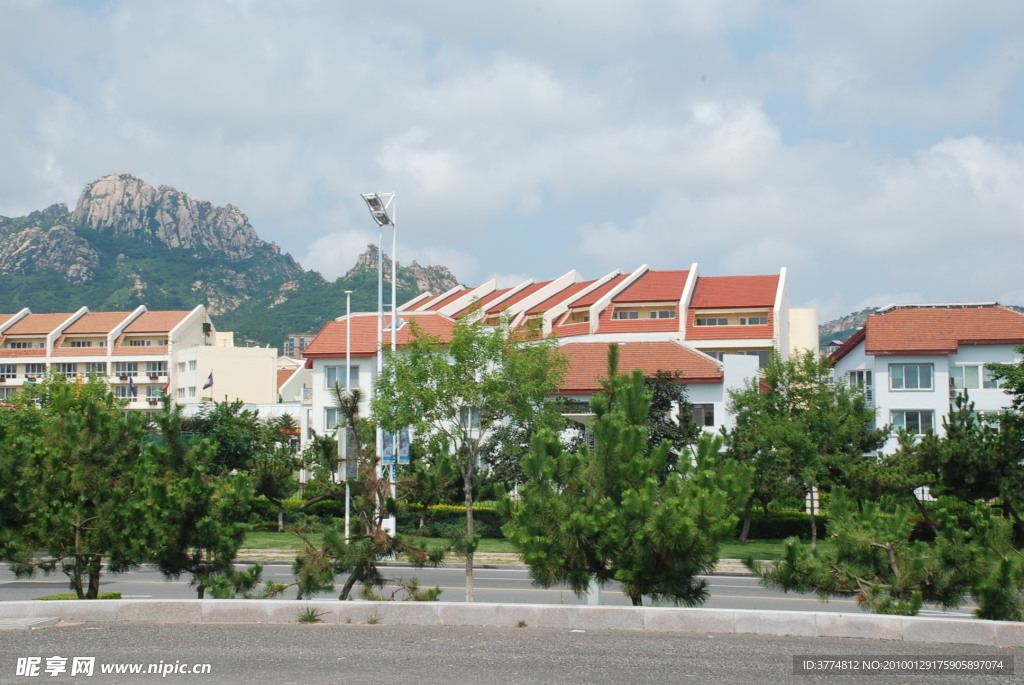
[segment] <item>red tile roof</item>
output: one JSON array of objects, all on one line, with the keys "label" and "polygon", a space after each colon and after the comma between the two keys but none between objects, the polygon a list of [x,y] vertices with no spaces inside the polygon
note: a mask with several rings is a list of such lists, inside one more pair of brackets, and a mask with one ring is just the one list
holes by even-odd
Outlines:
[{"label": "red tile roof", "polygon": [[168,333],[191,313],[190,311],[145,311],[125,328],[124,333]]},{"label": "red tile roof", "polygon": [[689,274],[687,270],[647,271],[622,292],[615,296],[614,302],[619,304],[628,303],[644,303],[679,302]]},{"label": "red tile roof", "polygon": [[[343,358],[346,353],[346,336],[348,328],[346,318],[342,316],[342,320],[329,321],[304,350],[303,357],[307,359],[307,367],[313,358]],[[351,315],[351,354],[355,357],[373,357],[377,355],[378,327],[378,318],[376,313],[357,313]],[[432,312],[400,312],[399,319],[407,322],[398,329],[397,344],[402,347],[411,340],[412,327],[408,322],[414,321],[422,331],[446,339],[455,325],[453,320],[445,316]],[[386,348],[390,347],[391,335],[390,322],[392,318],[388,314],[384,319],[383,341]]]},{"label": "red tile roof", "polygon": [[762,307],[770,307],[774,305],[779,285],[779,275],[699,277],[690,306],[701,309]]},{"label": "red tile roof", "polygon": [[613,289],[622,283],[629,276],[625,274],[620,274],[610,279],[606,283],[569,304],[570,309],[577,309],[594,305],[600,299]]},{"label": "red tile roof", "polygon": [[[633,369],[641,369],[646,376],[654,375],[659,370],[682,373],[682,383],[713,383],[722,382],[724,377],[721,366],[713,360],[672,340],[655,342],[629,342],[619,344],[619,373],[631,373]],[[608,343],[567,343],[559,350],[569,358],[569,367],[560,392],[566,394],[588,394],[602,389],[597,379],[607,376]]]},{"label": "red tile roof", "polygon": [[578,293],[587,287],[591,286],[594,282],[594,280],[574,283],[559,291],[529,310],[528,314],[538,314],[549,310],[560,303],[569,301]]},{"label": "red tile roof", "polygon": [[86,334],[103,335],[110,333],[129,316],[131,312],[87,312],[64,331],[65,334],[82,335]]},{"label": "red tile roof", "polygon": [[5,335],[45,336],[51,333],[61,324],[68,320],[74,314],[70,313],[51,313],[49,314],[28,314],[15,323],[6,331]]},{"label": "red tile roof", "polygon": [[533,283],[524,287],[509,297],[494,305],[486,308],[487,314],[498,314],[550,284],[550,280],[545,282]]},{"label": "red tile roof", "polygon": [[832,355],[837,360],[852,351],[860,342],[865,342],[865,353],[869,355],[926,354],[954,354],[961,345],[1024,344],[1024,315],[999,305],[946,307],[902,306],[869,316],[863,328],[852,337]]}]

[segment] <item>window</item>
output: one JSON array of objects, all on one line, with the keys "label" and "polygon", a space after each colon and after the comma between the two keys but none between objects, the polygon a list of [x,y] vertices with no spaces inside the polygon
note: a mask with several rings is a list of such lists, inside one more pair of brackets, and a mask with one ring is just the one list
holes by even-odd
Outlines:
[{"label": "window", "polygon": [[11,379],[16,378],[17,374],[17,368],[15,364],[0,364],[0,380]]},{"label": "window", "polygon": [[26,376],[40,377],[46,374],[46,366],[42,363],[25,364],[25,372]]},{"label": "window", "polygon": [[890,390],[933,390],[933,364],[889,364],[890,376]]},{"label": "window", "polygon": [[87,362],[85,365],[85,371],[86,375],[90,375],[94,374],[98,376],[106,376],[107,372],[107,366],[106,362]]},{"label": "window", "polygon": [[120,376],[135,376],[138,372],[138,362],[114,362],[114,374]]},{"label": "window", "polygon": [[337,429],[341,414],[339,409],[335,408],[326,408],[324,418],[324,431],[334,431]]},{"label": "window", "polygon": [[188,389],[188,396],[190,399],[194,399],[197,395],[197,393],[196,386],[190,386]]},{"label": "window", "polygon": [[13,349],[26,349],[32,347],[32,343],[24,341],[11,341],[6,344],[6,348]]},{"label": "window", "polygon": [[634,320],[639,318],[639,311],[633,310],[625,310],[623,311],[617,310],[612,312],[612,319],[615,320],[615,319],[626,320],[624,319]]},{"label": "window", "polygon": [[727,317],[697,317],[695,321],[695,325],[700,326],[724,326],[729,325],[729,321]]},{"label": "window", "polygon": [[197,369],[197,360],[190,360],[188,363],[189,371],[196,371]]},{"label": "window", "polygon": [[993,376],[991,370],[982,364],[974,365],[955,365],[950,367],[950,386],[955,389],[994,389],[1000,387],[1000,382]]},{"label": "window", "polygon": [[653,310],[649,312],[649,319],[668,319],[675,318],[676,314],[674,309],[668,310]]},{"label": "window", "polygon": [[850,387],[861,390],[869,403],[873,400],[872,370],[854,370],[848,372],[848,382]]},{"label": "window", "polygon": [[161,376],[167,374],[167,361],[158,361],[154,362],[146,362],[146,371],[147,375],[157,375]]},{"label": "window", "polygon": [[92,340],[70,340],[69,343],[69,347],[76,348],[87,348],[92,346]]},{"label": "window", "polygon": [[[344,366],[329,366],[325,368],[325,388],[330,389],[337,385],[342,388],[346,387],[344,377],[345,375]],[[349,388],[359,388],[359,370],[358,366],[351,366],[349,369]]]},{"label": "window", "polygon": [[902,429],[914,435],[925,433],[933,430],[933,411],[929,410],[900,410],[891,412],[891,421],[894,432]]},{"label": "window", "polygon": [[55,365],[57,373],[68,378],[73,378],[77,376],[77,363],[59,363]]},{"label": "window", "polygon": [[179,362],[177,365],[177,369],[179,374],[184,374],[186,367],[185,362]]},{"label": "window", "polygon": [[767,366],[769,359],[771,353],[767,350],[747,350],[735,352],[736,354],[752,356],[758,356],[759,368],[763,368]]},{"label": "window", "polygon": [[181,400],[185,399],[185,388],[177,388],[176,393],[177,399]]},{"label": "window", "polygon": [[16,387],[6,387],[0,386],[0,401],[10,398],[13,394],[20,389]]},{"label": "window", "polygon": [[132,339],[127,341],[127,345],[131,347],[143,347],[152,345],[152,341],[147,339]]},{"label": "window", "polygon": [[131,387],[127,385],[116,385],[112,387],[115,393],[118,398],[127,399],[134,399],[134,396],[131,391]]},{"label": "window", "polygon": [[739,325],[768,325],[768,316],[744,316],[739,318]]},{"label": "window", "polygon": [[479,411],[475,408],[462,408],[460,411],[460,426],[464,429],[480,429],[480,416]]},{"label": "window", "polygon": [[691,410],[694,420],[698,426],[705,427],[715,427],[714,412],[714,404],[707,403],[705,404],[691,404]]}]

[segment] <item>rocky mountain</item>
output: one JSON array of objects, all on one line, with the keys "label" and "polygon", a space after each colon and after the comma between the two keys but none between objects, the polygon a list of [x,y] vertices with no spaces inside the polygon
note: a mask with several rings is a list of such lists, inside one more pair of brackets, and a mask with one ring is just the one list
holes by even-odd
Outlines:
[{"label": "rocky mountain", "polygon": [[[68,312],[85,305],[92,310],[127,310],[143,304],[152,309],[191,309],[205,303],[220,330],[234,330],[238,339],[279,347],[288,333],[317,332],[325,322],[343,313],[344,290],[353,290],[353,309],[376,309],[377,248],[370,244],[347,275],[331,284],[315,271],[308,271],[275,245],[261,240],[244,213],[232,205],[218,207],[167,186],[155,187],[129,174],[114,174],[87,185],[72,212],[63,203],[17,218],[0,217],[0,312],[12,312],[28,306],[35,313]],[[423,291],[444,292],[459,283],[446,267],[413,265],[398,265],[399,300]],[[385,267],[390,274],[390,263],[385,257]]]},{"label": "rocky mountain", "polygon": [[864,325],[869,314],[875,312],[877,308],[865,308],[865,309],[819,324],[819,344],[825,345],[835,340],[845,341]]}]

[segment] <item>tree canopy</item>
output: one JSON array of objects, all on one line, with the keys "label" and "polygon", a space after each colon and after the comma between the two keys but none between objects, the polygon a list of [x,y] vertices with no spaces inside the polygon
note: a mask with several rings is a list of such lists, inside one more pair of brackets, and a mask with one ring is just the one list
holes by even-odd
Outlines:
[{"label": "tree canopy", "polygon": [[564,357],[557,352],[555,340],[541,338],[536,327],[512,329],[506,319],[497,327],[488,326],[470,315],[457,321],[448,341],[429,334],[410,322],[413,329],[410,344],[386,358],[383,372],[378,380],[372,405],[374,419],[384,430],[395,431],[410,426],[425,455],[441,454],[450,455],[462,477],[466,508],[466,536],[462,546],[466,559],[466,601],[473,600],[473,558],[476,542],[473,519],[474,486],[476,474],[487,439],[500,426],[508,424],[556,425],[561,419],[551,408],[550,398],[558,389],[566,367]]}]

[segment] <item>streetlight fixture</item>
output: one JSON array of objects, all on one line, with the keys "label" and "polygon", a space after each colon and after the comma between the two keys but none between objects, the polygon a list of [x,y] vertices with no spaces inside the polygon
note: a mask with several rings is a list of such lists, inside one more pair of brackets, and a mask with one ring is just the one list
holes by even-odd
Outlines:
[{"label": "streetlight fixture", "polygon": [[[372,217],[379,228],[378,247],[378,301],[377,352],[377,377],[379,378],[383,369],[383,331],[384,327],[383,310],[383,259],[382,244],[384,227],[388,226],[392,228],[393,240],[392,244],[391,307],[391,348],[393,353],[397,347],[397,306],[396,295],[397,273],[397,237],[395,191],[385,193],[363,193],[362,197],[366,203]],[[396,496],[397,456],[394,464],[389,465],[392,496]],[[379,425],[376,431],[376,449],[378,457],[383,456],[383,435]],[[393,534],[398,530],[393,515],[388,522]]]}]

